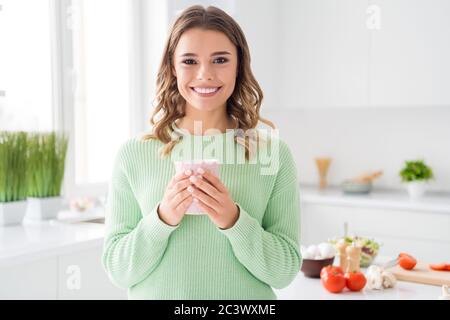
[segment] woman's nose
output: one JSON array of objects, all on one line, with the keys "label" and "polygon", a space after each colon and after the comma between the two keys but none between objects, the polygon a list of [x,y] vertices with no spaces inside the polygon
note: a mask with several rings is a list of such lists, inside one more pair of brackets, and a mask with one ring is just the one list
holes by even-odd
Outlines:
[{"label": "woman's nose", "polygon": [[211,80],[215,77],[214,76],[213,68],[207,65],[204,64],[199,68],[197,76],[199,80]]}]

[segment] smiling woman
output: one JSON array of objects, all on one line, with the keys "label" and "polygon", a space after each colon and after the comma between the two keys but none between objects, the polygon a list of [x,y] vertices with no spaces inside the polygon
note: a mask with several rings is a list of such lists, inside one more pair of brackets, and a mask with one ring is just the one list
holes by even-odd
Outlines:
[{"label": "smiling woman", "polygon": [[[274,125],[258,116],[263,94],[250,69],[250,54],[243,32],[234,20],[223,11],[215,7],[192,6],[183,12],[172,27],[157,78],[157,105],[151,121],[154,126],[152,134],[125,142],[116,157],[109,193],[105,239],[102,263],[111,280],[118,286],[128,288],[128,297],[132,299],[276,299],[273,289],[285,287],[291,282],[300,269],[301,258],[298,247],[299,215],[299,200],[296,167],[290,150],[284,142],[273,136],[261,138],[256,127],[259,121]],[[220,177],[209,171],[207,166],[174,173],[174,164],[170,155],[183,155],[179,160],[216,158],[220,163]],[[202,215],[187,215],[193,201],[202,209]],[[222,150],[228,155],[236,150],[237,157],[223,161],[219,154]],[[263,169],[268,162],[275,169],[268,173]],[[261,154],[270,154],[268,161],[263,163]],[[197,132],[198,121],[205,130]],[[160,111],[163,117],[155,119]],[[248,131],[257,134],[247,136]],[[238,132],[246,132],[243,138]],[[250,147],[257,143],[257,148]]]}]

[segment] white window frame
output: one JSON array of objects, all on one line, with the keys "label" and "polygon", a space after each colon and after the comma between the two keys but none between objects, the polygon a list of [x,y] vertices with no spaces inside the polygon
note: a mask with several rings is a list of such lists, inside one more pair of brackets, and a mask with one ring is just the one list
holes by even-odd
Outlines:
[{"label": "white window frame", "polygon": [[[103,196],[107,193],[109,181],[102,183],[96,183],[76,184],[75,177],[75,146],[74,139],[75,135],[74,108],[74,95],[73,91],[75,80],[73,76],[73,59],[72,32],[67,26],[67,21],[70,17],[70,11],[72,0],[50,0],[51,20],[52,64],[53,106],[53,125],[56,130],[67,133],[69,138],[65,175],[63,185],[63,195],[66,199],[81,196],[91,196],[96,197]],[[129,0],[130,5],[128,14],[131,14],[130,56],[130,91],[129,95],[130,103],[130,138],[145,130],[145,122],[141,121],[147,116],[145,100],[148,96],[143,87],[144,79],[145,63],[143,59],[144,34],[143,29],[145,12],[144,8],[144,0]]]}]

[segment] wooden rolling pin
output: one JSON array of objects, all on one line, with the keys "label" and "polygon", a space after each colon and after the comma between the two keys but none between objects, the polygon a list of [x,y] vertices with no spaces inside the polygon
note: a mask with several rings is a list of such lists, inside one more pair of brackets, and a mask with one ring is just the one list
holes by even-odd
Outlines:
[{"label": "wooden rolling pin", "polygon": [[353,182],[360,183],[369,183],[373,181],[376,178],[382,175],[383,171],[379,170],[381,171],[377,171],[371,174],[365,174],[352,179],[351,181]]}]

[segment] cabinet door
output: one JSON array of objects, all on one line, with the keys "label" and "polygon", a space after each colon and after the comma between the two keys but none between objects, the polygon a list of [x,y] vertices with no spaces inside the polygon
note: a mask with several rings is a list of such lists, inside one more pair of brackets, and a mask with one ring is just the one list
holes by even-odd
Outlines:
[{"label": "cabinet door", "polygon": [[114,286],[110,281],[102,267],[101,262],[102,246],[90,249],[76,252],[59,256],[58,283],[58,299],[127,299],[127,291]]},{"label": "cabinet door", "polygon": [[302,1],[285,1],[282,5],[282,30],[281,34],[283,54],[282,58],[283,74],[280,84],[281,88],[280,99],[287,108],[357,106],[367,105],[368,81],[369,31],[366,27],[366,17],[367,1],[341,0],[304,0]]},{"label": "cabinet door", "polygon": [[373,0],[370,2],[379,7],[381,15],[380,29],[371,32],[372,40],[370,71],[370,101],[372,106],[417,106],[450,105],[450,91],[448,87],[450,80],[450,21],[449,17],[450,9],[450,1],[446,0]]},{"label": "cabinet door", "polygon": [[55,257],[13,266],[5,267],[0,268],[0,299],[16,299],[20,300],[27,299],[40,300],[47,299],[52,300],[57,298],[57,258]]}]

